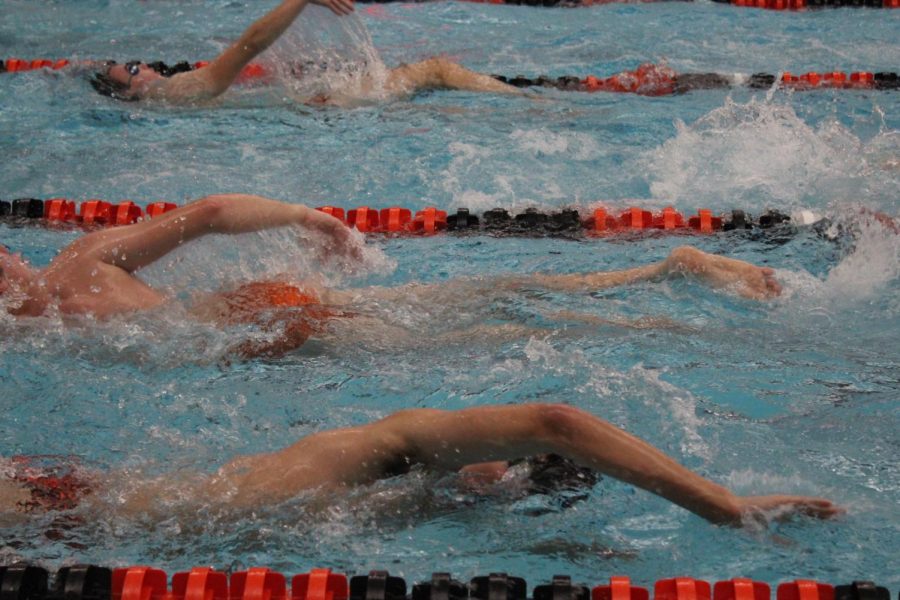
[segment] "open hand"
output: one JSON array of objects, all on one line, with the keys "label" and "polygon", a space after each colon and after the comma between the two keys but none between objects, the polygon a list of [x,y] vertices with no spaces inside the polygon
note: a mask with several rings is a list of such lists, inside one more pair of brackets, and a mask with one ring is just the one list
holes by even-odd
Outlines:
[{"label": "open hand", "polygon": [[828,519],[844,513],[845,509],[824,498],[786,495],[772,495],[768,496],[749,496],[737,498],[742,517],[754,519],[759,521],[780,520],[785,520],[796,514],[801,514],[821,519]]},{"label": "open hand", "polygon": [[309,209],[305,225],[326,235],[330,242],[324,250],[328,252],[336,252],[357,260],[362,260],[363,255],[361,243],[348,227],[338,219],[320,211]]}]

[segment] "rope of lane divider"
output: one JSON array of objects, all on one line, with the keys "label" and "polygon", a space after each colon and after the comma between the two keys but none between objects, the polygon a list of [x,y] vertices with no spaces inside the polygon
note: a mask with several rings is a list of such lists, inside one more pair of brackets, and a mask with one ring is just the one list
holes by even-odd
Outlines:
[{"label": "rope of lane divider", "polygon": [[[499,235],[540,236],[596,236],[659,231],[677,234],[701,234],[735,230],[768,229],[786,223],[799,226],[812,225],[824,219],[813,211],[798,211],[790,215],[771,210],[754,217],[742,210],[733,210],[726,214],[715,215],[710,209],[701,209],[694,215],[684,215],[670,206],[656,212],[635,206],[617,209],[603,207],[590,209],[585,212],[570,208],[554,212],[543,212],[531,207],[514,215],[502,207],[475,214],[463,207],[452,213],[432,206],[417,211],[397,206],[378,209],[364,206],[348,209],[335,206],[321,206],[316,209],[336,218],[346,225],[368,234],[405,235],[429,235],[445,232]],[[95,227],[123,226],[161,215],[178,207],[175,203],[159,201],[142,206],[130,200],[113,203],[97,199],[78,202],[64,198],[19,198],[11,200],[0,200],[0,223]]]},{"label": "rope of lane divider", "polygon": [[[197,567],[172,574],[171,581],[164,570],[146,566],[123,567],[112,569],[94,565],[76,565],[58,569],[51,587],[48,571],[42,567],[19,563],[11,566],[0,566],[0,581],[5,597],[32,600],[187,600],[195,598],[216,600],[529,600],[650,600],[650,589],[632,583],[628,576],[616,575],[593,587],[573,582],[569,576],[557,575],[549,582],[533,586],[531,596],[524,578],[498,573],[473,577],[467,584],[455,579],[448,573],[433,573],[429,579],[414,584],[409,594],[406,580],[382,570],[372,570],[366,575],[349,576],[321,567],[288,578],[281,573],[265,567],[255,567],[228,574],[209,567]],[[770,585],[746,578],[735,578],[713,583],[689,577],[656,580],[653,586],[654,600],[773,600]],[[777,585],[774,600],[890,600],[890,591],[869,581],[858,581],[840,586],[803,578]]]},{"label": "rope of lane divider", "polygon": [[[812,71],[801,74],[783,72],[779,74],[763,73],[746,74],[696,73],[677,73],[661,65],[645,64],[632,71],[623,72],[605,78],[592,75],[582,77],[570,75],[555,77],[540,76],[536,77],[493,75],[496,79],[517,87],[548,87],[566,91],[628,93],[657,96],[681,93],[695,89],[710,89],[743,86],[766,90],[776,84],[787,88],[805,90],[822,88],[891,90],[900,89],[900,77],[897,72],[845,71],[816,72]],[[70,65],[68,60],[6,58],[0,61],[0,73],[18,73],[43,69],[59,70]],[[167,76],[207,66],[209,61],[188,62],[183,61],[169,65],[159,60],[147,64],[162,75]],[[271,69],[259,63],[250,63],[242,71],[237,81],[244,83],[263,80],[273,76]]]},{"label": "rope of lane divider", "polygon": [[741,7],[758,8],[772,10],[793,10],[839,8],[847,7],[858,8],[882,8],[887,9],[900,8],[900,0],[712,0],[716,2]]}]

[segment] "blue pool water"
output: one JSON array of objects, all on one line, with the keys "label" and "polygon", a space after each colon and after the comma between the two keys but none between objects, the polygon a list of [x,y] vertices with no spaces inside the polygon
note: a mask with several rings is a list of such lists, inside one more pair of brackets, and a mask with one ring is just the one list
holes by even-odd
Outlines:
[{"label": "blue pool water", "polygon": [[[331,260],[322,266],[287,232],[191,244],[147,271],[146,280],[163,287],[209,289],[270,274],[314,275],[340,287],[450,281],[443,298],[361,306],[385,326],[361,332],[346,324],[281,360],[235,361],[225,351],[242,333],[193,324],[176,309],[120,321],[64,327],[52,318],[21,325],[0,317],[1,454],[76,454],[92,467],[142,476],[210,471],[234,455],[273,449],[325,428],[365,422],[408,406],[451,408],[534,400],[567,402],[606,417],[741,493],[789,492],[829,496],[849,508],[847,516],[825,524],[799,520],[756,532],[717,528],[648,494],[607,479],[585,501],[559,511],[551,498],[474,500],[420,473],[362,490],[322,514],[299,502],[237,519],[175,507],[161,524],[86,513],[92,525],[60,530],[51,516],[2,526],[0,564],[21,558],[54,567],[76,560],[110,565],[151,564],[172,571],[203,563],[231,570],[259,564],[294,573],[325,565],[354,572],[380,567],[415,580],[444,569],[462,578],[503,570],[537,583],[559,572],[593,584],[621,572],[643,584],[681,573],[713,580],[743,575],[773,582],[806,576],[836,583],[868,577],[897,591],[900,529],[898,237],[864,222],[854,244],[834,244],[806,229],[783,241],[729,235],[581,241],[443,237],[370,240],[366,262],[351,270]],[[900,94],[885,92],[706,91],[661,98],[542,91],[540,100],[442,92],[347,110],[312,108],[285,101],[286,90],[240,89],[214,108],[178,109],[115,103],[91,93],[86,80],[67,72],[0,75],[0,199],[26,196],[179,201],[223,191],[251,192],[311,204],[506,209],[640,205],[650,208],[815,210],[848,225],[863,206],[897,215],[900,195]],[[359,19],[340,28],[318,7],[310,8],[290,35],[296,49],[307,39],[359,40],[365,28],[388,66],[441,53],[477,70],[512,75],[606,74],[664,60],[677,71],[899,70],[898,11],[851,10],[781,13],[699,3],[610,5],[577,11],[445,3],[359,8]],[[208,60],[270,5],[232,1],[11,1],[5,3],[0,29],[0,56]],[[787,291],[770,304],[745,301],[681,280],[588,294],[469,295],[451,284],[456,277],[623,268],[657,260],[684,242],[777,268]],[[42,266],[79,232],[0,226],[0,240]],[[652,316],[672,326],[638,330],[561,318],[562,309],[612,319]],[[506,326],[505,335],[477,328],[484,324]]]}]

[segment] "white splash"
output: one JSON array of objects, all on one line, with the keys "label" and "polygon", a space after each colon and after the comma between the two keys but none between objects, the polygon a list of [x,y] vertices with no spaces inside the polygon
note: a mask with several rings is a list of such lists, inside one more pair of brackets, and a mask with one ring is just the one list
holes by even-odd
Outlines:
[{"label": "white splash", "polygon": [[260,56],[260,62],[274,70],[288,94],[296,100],[306,101],[319,96],[332,97],[337,95],[377,100],[385,96],[384,83],[388,71],[374,46],[364,22],[356,14],[339,18],[323,7],[308,6],[276,43]]},{"label": "white splash", "polygon": [[[677,136],[644,155],[643,160],[653,195],[678,204],[684,210],[703,207],[724,210],[739,206],[756,210],[772,207],[785,211],[824,206],[838,198],[889,198],[893,203],[900,193],[896,169],[900,152],[900,137],[897,132],[883,131],[867,142],[862,141],[837,120],[829,118],[814,126],[809,124],[783,98],[770,101],[755,98],[742,105],[731,100],[689,125],[676,121]],[[876,121],[879,113],[877,107],[873,111]]]}]

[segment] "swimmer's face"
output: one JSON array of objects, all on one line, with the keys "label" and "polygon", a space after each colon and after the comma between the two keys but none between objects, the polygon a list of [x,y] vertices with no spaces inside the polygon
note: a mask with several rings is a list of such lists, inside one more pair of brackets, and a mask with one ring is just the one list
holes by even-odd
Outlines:
[{"label": "swimmer's face", "polygon": [[124,91],[123,94],[128,97],[139,97],[146,89],[151,82],[162,77],[147,65],[136,61],[123,64],[115,64],[109,67],[107,75],[110,79],[123,86]]}]

